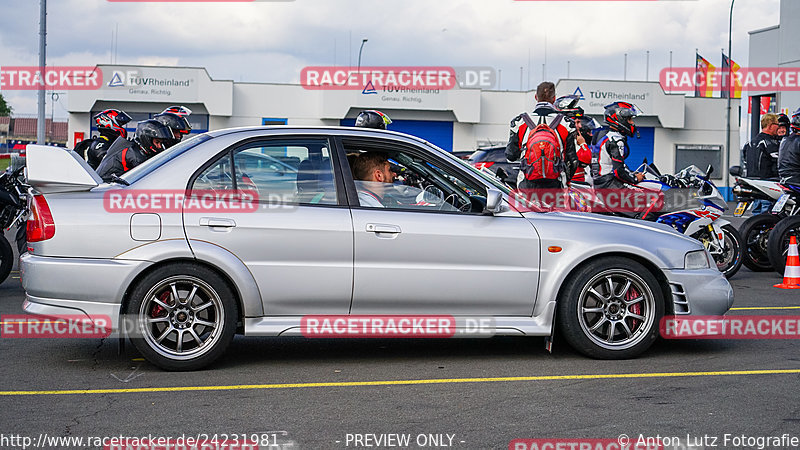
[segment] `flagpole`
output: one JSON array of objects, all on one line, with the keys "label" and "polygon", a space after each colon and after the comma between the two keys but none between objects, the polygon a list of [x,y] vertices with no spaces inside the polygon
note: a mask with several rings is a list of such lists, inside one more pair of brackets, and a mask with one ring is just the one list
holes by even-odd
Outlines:
[{"label": "flagpole", "polygon": [[[730,135],[731,124],[730,126],[731,116],[731,86],[728,86],[727,104],[726,125],[726,169],[728,169],[731,155],[730,146],[731,142]],[[732,54],[731,50],[732,44],[732,19],[734,4],[735,0],[731,0],[729,20],[728,53],[728,71],[730,72],[732,68]],[[726,187],[730,187],[730,173],[726,177]]]}]

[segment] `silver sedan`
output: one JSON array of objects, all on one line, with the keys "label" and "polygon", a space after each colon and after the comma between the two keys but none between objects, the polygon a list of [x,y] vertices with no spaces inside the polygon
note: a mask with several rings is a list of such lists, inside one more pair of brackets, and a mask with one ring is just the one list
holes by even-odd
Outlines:
[{"label": "silver sedan", "polygon": [[[713,265],[701,244],[660,225],[581,213],[517,211],[505,187],[455,157],[419,138],[394,132],[336,127],[255,127],[214,131],[186,140],[124,174],[116,183],[105,184],[74,152],[42,146],[28,146],[28,178],[39,194],[32,201],[33,214],[28,223],[29,251],[20,259],[26,312],[51,316],[110,317],[114,332],[129,339],[150,362],[167,370],[197,370],[220,357],[236,333],[251,336],[308,335],[309,318],[452,317],[455,335],[469,336],[470,323],[491,324],[491,335],[551,336],[559,328],[570,345],[590,357],[613,359],[638,356],[658,338],[660,321],[665,315],[704,316],[725,314],[734,302],[730,284]],[[386,162],[378,181],[362,174],[369,159]]]}]

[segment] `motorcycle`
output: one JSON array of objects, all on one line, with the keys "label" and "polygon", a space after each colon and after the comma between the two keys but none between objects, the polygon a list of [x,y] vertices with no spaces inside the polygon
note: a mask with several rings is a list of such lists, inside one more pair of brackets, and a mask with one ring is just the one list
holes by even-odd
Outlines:
[{"label": "motorcycle", "polygon": [[656,167],[645,160],[638,170],[645,174],[645,178],[636,186],[651,191],[660,191],[668,197],[667,192],[676,189],[681,189],[689,193],[694,205],[686,209],[672,211],[667,201],[665,211],[651,212],[654,208],[650,206],[640,218],[668,225],[681,233],[699,240],[713,257],[719,270],[728,278],[732,277],[741,267],[743,260],[742,254],[743,246],[741,236],[729,221],[722,219],[722,215],[727,209],[727,203],[710,178],[714,167],[710,165],[704,173],[693,164],[674,175],[662,175]]},{"label": "motorcycle", "polygon": [[[778,209],[780,210],[769,213],[754,215],[743,222],[739,229],[744,245],[743,264],[751,270],[757,272],[769,271],[773,270],[773,266],[768,255],[768,239],[771,232],[782,219],[797,212],[797,203],[787,198]],[[732,166],[729,173],[737,179],[732,191],[738,202],[734,212],[734,217],[741,217],[754,200],[766,200],[776,204],[785,191],[777,181],[762,180],[740,177],[741,171],[740,166]]]},{"label": "motorcycle", "polygon": [[[7,170],[0,174],[0,226],[5,232],[17,225],[16,243],[21,254],[27,250],[27,241],[25,231],[27,217],[29,212],[28,205],[28,198],[30,187],[23,180],[23,173],[25,166],[20,161],[15,159]],[[11,246],[4,234],[0,233],[0,283],[6,280],[13,266],[14,254]]]},{"label": "motorcycle", "polygon": [[767,255],[772,266],[772,268],[782,276],[784,275],[786,261],[790,239],[792,235],[800,238],[800,202],[800,186],[795,185],[779,184],[784,191],[777,201],[772,210],[773,214],[779,212],[784,215],[769,233],[767,245]]}]

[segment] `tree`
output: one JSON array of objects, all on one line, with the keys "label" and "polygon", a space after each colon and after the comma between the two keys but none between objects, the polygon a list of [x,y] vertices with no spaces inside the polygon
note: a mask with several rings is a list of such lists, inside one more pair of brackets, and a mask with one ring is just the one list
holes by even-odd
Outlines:
[{"label": "tree", "polygon": [[2,93],[0,93],[0,116],[9,116],[13,112],[13,108],[9,105],[8,105],[3,97]]}]

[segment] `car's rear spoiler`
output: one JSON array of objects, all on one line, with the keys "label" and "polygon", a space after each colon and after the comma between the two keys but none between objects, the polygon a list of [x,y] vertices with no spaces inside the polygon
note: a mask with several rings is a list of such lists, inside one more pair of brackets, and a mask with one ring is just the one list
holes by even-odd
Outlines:
[{"label": "car's rear spoiler", "polygon": [[87,191],[97,186],[103,182],[94,170],[75,152],[71,150],[57,147],[41,145],[27,145],[26,152],[27,178],[29,184],[39,192],[46,193],[81,191]]}]

